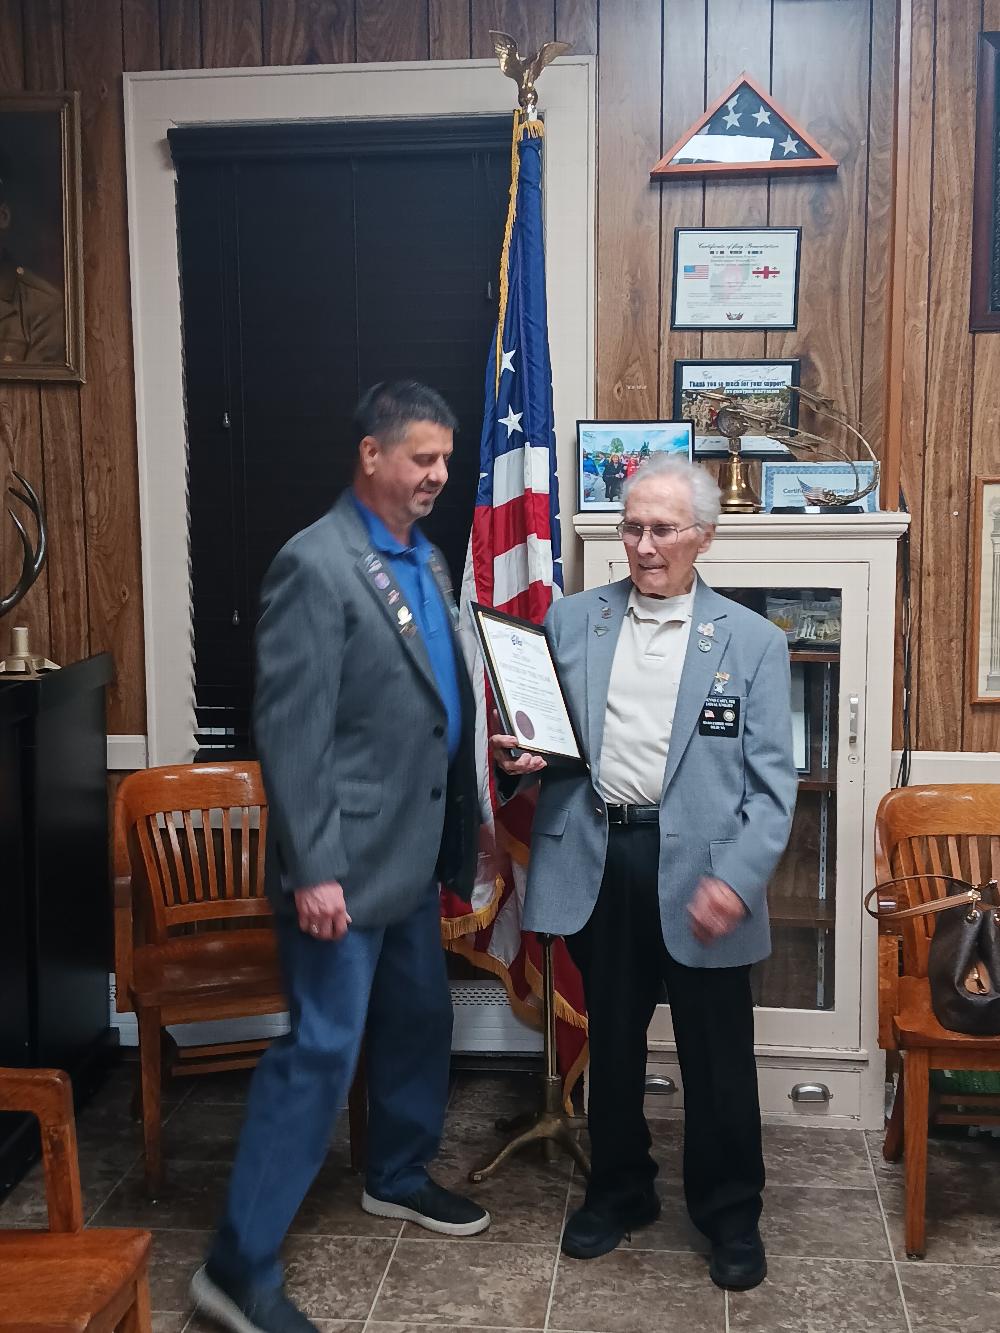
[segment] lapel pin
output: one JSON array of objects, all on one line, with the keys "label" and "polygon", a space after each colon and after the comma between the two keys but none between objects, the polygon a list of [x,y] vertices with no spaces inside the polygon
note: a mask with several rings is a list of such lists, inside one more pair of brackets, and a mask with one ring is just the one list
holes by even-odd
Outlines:
[{"label": "lapel pin", "polygon": [[700,638],[698,644],[699,651],[706,653],[710,651],[712,646],[710,640],[706,638]]},{"label": "lapel pin", "polygon": [[697,628],[698,633],[708,638],[714,637],[714,624],[710,622],[699,624]]},{"label": "lapel pin", "polygon": [[390,588],[387,594],[387,600],[390,606],[394,605],[398,601],[400,596],[399,592],[395,589]]},{"label": "lapel pin", "polygon": [[612,610],[609,606],[605,606],[602,612],[602,619],[610,619],[613,613]]},{"label": "lapel pin", "polygon": [[412,621],[412,614],[407,606],[402,605],[397,612],[397,618],[400,628],[404,627]]},{"label": "lapel pin", "polygon": [[374,580],[375,584],[379,589],[384,590],[389,587],[390,583],[389,576],[383,572],[379,572],[374,575]]}]

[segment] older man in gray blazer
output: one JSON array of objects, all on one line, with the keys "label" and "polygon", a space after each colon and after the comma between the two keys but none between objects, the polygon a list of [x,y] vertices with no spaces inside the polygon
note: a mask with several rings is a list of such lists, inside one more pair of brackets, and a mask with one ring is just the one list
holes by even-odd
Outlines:
[{"label": "older man in gray blazer", "polygon": [[562,1243],[565,1253],[581,1259],[607,1253],[631,1230],[654,1221],[660,1210],[643,1106],[648,1025],[666,984],[685,1092],[684,1182],[689,1215],[712,1244],[711,1275],[718,1285],[743,1290],[763,1280],[767,1264],[758,1228],[764,1182],[749,970],[771,949],[765,888],[787,841],[798,784],[792,752],[788,654],[783,634],[762,617],[711,590],[694,571],[694,562],[711,544],[719,509],[719,491],[707,473],[683,460],[661,456],[648,462],[626,485],[621,533],[629,563],[630,578],[555,602],[545,626],[590,768],[586,773],[549,768],[539,756],[516,752],[513,736],[492,737],[496,762],[511,778],[542,774],[533,829],[524,925],[537,932],[563,935],[583,975],[590,1026],[589,1120],[593,1170],[584,1205],[567,1222]]},{"label": "older man in gray blazer", "polygon": [[438,880],[468,898],[476,864],[478,821],[472,694],[454,631],[457,615],[442,558],[416,525],[429,514],[447,479],[455,418],[439,395],[419,383],[376,384],[356,410],[359,450],[354,485],[322,519],[293,538],[279,553],[265,578],[256,644],[255,735],[270,807],[265,885],[273,903],[291,1019],[291,1033],[268,1050],[255,1073],[224,1217],[206,1266],[193,1279],[192,1294],[205,1311],[236,1333],[316,1333],[284,1293],[278,1249],[327,1153],[333,1122],[346,1097],[365,1031],[370,1116],[363,1210],[455,1237],[481,1232],[491,1220],[482,1207],[435,1184],[426,1170],[438,1147],[448,1091],[452,1010],[439,929]]}]

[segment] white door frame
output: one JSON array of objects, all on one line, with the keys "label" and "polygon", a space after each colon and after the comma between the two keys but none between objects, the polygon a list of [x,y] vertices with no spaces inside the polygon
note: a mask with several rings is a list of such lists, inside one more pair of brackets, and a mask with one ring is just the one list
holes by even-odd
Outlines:
[{"label": "white door frame", "polygon": [[[180,291],[174,171],[166,131],[177,125],[510,113],[513,87],[490,60],[137,73],[124,74],[125,143],[140,496],[149,764],[189,762],[195,752],[191,612],[187,519],[187,473]],[[539,105],[546,124],[545,220],[549,320],[563,520],[562,531],[566,587],[571,591],[580,585],[579,541],[571,525],[577,494],[575,420],[593,414],[595,367],[596,71],[594,57],[568,56],[553,63],[539,83]]]}]

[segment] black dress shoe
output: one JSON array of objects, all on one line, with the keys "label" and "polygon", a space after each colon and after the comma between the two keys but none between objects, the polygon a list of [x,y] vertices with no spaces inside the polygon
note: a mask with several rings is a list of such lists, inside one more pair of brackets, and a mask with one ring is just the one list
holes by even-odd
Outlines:
[{"label": "black dress shoe", "polygon": [[563,1253],[573,1258],[590,1259],[613,1251],[632,1231],[651,1224],[658,1219],[661,1209],[660,1199],[654,1194],[643,1206],[625,1215],[584,1206],[572,1214],[565,1227],[561,1243]]},{"label": "black dress shoe", "polygon": [[709,1270],[713,1283],[724,1289],[742,1291],[757,1287],[767,1275],[766,1255],[759,1231],[755,1228],[753,1232],[736,1240],[713,1244]]}]

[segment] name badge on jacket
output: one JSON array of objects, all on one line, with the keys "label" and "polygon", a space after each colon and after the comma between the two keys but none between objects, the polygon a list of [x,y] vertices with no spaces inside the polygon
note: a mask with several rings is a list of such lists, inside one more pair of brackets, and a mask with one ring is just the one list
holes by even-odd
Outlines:
[{"label": "name badge on jacket", "polygon": [[741,701],[738,697],[712,694],[704,703],[701,711],[699,723],[699,735],[705,736],[734,738],[738,736]]}]

